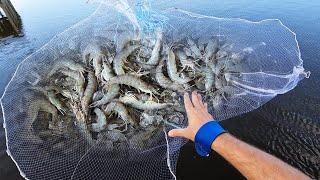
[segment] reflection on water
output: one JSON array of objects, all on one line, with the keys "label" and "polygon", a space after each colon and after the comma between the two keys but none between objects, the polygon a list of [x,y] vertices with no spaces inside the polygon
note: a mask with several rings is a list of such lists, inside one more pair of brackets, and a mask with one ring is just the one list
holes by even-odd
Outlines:
[{"label": "reflection on water", "polygon": [[[299,83],[298,87],[286,94],[278,96],[266,105],[253,112],[222,122],[227,130],[236,136],[260,148],[277,156],[315,178],[320,178],[320,122],[319,118],[320,100],[319,92],[320,76],[320,47],[318,34],[320,30],[320,17],[318,13],[320,9],[320,1],[316,0],[307,1],[299,0],[286,0],[282,1],[270,0],[266,1],[242,0],[219,1],[215,0],[195,1],[186,0],[174,1],[164,0],[159,5],[165,7],[169,5],[193,11],[197,13],[222,17],[239,17],[255,21],[270,18],[279,18],[290,28],[297,33],[305,68],[312,72],[310,79],[306,79]],[[19,62],[51,39],[54,35],[87,16],[93,11],[96,5],[87,4],[83,1],[72,0],[68,1],[40,0],[28,1],[12,0],[23,21],[25,37],[15,38],[0,41],[0,92],[2,93]],[[185,179],[197,178],[214,174],[219,177],[242,177],[220,158],[215,155],[208,159],[199,158],[194,152],[192,143],[184,147],[178,165],[178,177]],[[3,128],[1,129],[0,174],[0,179],[10,176],[18,177],[17,171],[13,163],[5,154],[5,145]]]}]

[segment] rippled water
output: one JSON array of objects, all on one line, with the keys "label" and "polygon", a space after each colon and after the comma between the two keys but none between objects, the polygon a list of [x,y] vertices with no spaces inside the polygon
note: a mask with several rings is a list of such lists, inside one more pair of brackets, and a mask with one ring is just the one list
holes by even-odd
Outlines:
[{"label": "rippled water", "polygon": [[[170,2],[173,6],[193,11],[197,13],[221,17],[238,17],[254,21],[270,18],[278,18],[291,29],[296,32],[300,46],[305,68],[312,72],[310,79],[303,80],[295,89],[284,95],[280,95],[259,109],[236,118],[224,121],[223,124],[226,129],[237,137],[277,156],[287,162],[300,169],[313,178],[320,178],[320,122],[319,118],[320,112],[320,50],[320,14],[320,0],[305,1],[301,0],[263,0],[259,1],[251,0],[239,0],[219,1],[205,0],[200,2],[180,0],[181,1]],[[84,1],[70,0],[66,1],[54,0],[43,1],[39,0],[27,1],[11,0],[22,18],[23,24],[24,37],[8,39],[0,42],[0,93],[2,93],[19,62],[47,42],[55,35],[87,16],[94,11],[96,5]],[[215,154],[209,158],[205,159],[198,157],[195,153],[191,142],[183,148],[178,167],[178,179],[204,178],[208,176],[224,178],[242,178],[240,174],[221,158]],[[14,179],[19,178],[19,174],[14,164],[6,154],[4,130],[0,129],[0,179]],[[167,7],[169,1],[163,1],[162,6]]]}]

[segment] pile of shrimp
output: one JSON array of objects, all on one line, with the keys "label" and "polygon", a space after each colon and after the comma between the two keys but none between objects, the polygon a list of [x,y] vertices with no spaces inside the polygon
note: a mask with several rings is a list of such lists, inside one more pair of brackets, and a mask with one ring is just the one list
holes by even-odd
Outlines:
[{"label": "pile of shrimp", "polygon": [[222,103],[228,98],[223,90],[229,85],[227,74],[237,73],[237,67],[245,57],[241,54],[232,52],[232,44],[228,44],[215,37],[206,40],[188,38],[172,44],[165,43],[162,31],[157,33],[152,37],[139,40],[131,40],[125,43],[121,50],[117,50],[115,45],[111,43],[107,46],[100,45],[94,41],[81,52],[81,61],[75,61],[71,58],[64,57],[56,60],[46,75],[36,82],[32,83],[31,90],[35,93],[40,93],[45,98],[39,98],[28,105],[30,110],[28,112],[29,126],[28,130],[32,131],[32,125],[40,111],[50,114],[49,125],[46,131],[63,134],[68,132],[71,128],[76,128],[88,142],[95,142],[102,133],[114,133],[123,140],[133,139],[133,132],[140,130],[149,135],[147,137],[143,136],[146,140],[158,129],[165,124],[173,124],[180,125],[185,122],[185,116],[183,104],[181,98],[183,93],[197,90],[215,107]]}]

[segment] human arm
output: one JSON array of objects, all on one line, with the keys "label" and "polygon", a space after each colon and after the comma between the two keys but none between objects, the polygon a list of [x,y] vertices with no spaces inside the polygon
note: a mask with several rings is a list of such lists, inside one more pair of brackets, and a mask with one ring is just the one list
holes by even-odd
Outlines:
[{"label": "human arm", "polygon": [[[282,161],[277,158],[254,147],[244,142],[237,139],[228,133],[225,133],[218,136],[214,141],[211,146],[212,149],[218,153],[228,161],[243,174],[246,178],[251,179],[310,179],[310,178],[291,166]],[[192,94],[192,103],[187,93],[185,94],[184,99],[185,106],[188,118],[188,127],[183,129],[174,129],[169,132],[169,136],[174,137],[178,136],[187,138],[194,141],[196,134],[201,127],[205,124],[213,119],[212,115],[208,113],[207,104],[203,104],[201,96],[194,91]]]}]

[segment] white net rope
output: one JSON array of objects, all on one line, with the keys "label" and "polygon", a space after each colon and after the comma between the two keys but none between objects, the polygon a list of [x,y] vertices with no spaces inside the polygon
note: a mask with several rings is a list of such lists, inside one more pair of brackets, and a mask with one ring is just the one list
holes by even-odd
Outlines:
[{"label": "white net rope", "polygon": [[185,92],[196,90],[200,92],[217,120],[224,120],[254,110],[278,95],[292,90],[302,78],[309,76],[304,70],[295,34],[278,20],[267,20],[259,22],[252,22],[240,19],[229,19],[204,16],[175,8],[163,9],[156,9],[156,2],[134,1],[111,1],[104,1],[91,16],[56,36],[43,47],[20,63],[1,100],[4,116],[8,152],[18,167],[23,177],[30,179],[176,179],[176,165],[180,149],[186,141],[179,138],[169,138],[166,133],[173,127],[182,127],[186,125],[186,117],[181,96]]}]

